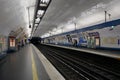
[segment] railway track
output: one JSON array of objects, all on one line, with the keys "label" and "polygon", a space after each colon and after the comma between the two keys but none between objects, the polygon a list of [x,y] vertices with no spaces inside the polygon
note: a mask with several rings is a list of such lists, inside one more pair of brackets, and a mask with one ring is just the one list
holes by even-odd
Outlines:
[{"label": "railway track", "polygon": [[120,74],[113,72],[101,67],[96,65],[92,63],[86,62],[88,61],[83,60],[78,57],[68,54],[65,52],[63,52],[59,50],[44,46],[44,47],[39,46],[38,48],[42,51],[42,52],[51,62],[63,75],[67,80],[120,80]]}]

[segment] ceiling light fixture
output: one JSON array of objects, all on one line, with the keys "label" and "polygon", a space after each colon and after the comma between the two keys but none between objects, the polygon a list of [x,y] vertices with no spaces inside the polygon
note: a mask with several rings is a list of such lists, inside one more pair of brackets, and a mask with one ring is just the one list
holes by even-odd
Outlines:
[{"label": "ceiling light fixture", "polygon": [[41,0],[40,5],[40,6],[44,7],[48,6],[48,5],[50,1],[51,0]]},{"label": "ceiling light fixture", "polygon": [[[33,25],[31,34],[32,35],[34,34],[38,27],[38,26],[40,23],[42,19],[46,12],[46,11],[52,0],[38,0],[38,2],[36,6],[36,9],[33,23],[34,27]],[[36,25],[37,23],[38,25]],[[32,37],[32,36],[31,36],[31,37]]]},{"label": "ceiling light fixture", "polygon": [[40,22],[40,18],[37,18],[35,21],[35,23],[39,23]]},{"label": "ceiling light fixture", "polygon": [[37,18],[41,18],[44,14],[45,11],[43,10],[38,10],[37,14]]},{"label": "ceiling light fixture", "polygon": [[35,27],[39,25],[38,24],[34,24]]},{"label": "ceiling light fixture", "polygon": [[45,11],[43,10],[38,10],[37,14],[39,15],[43,15]]}]

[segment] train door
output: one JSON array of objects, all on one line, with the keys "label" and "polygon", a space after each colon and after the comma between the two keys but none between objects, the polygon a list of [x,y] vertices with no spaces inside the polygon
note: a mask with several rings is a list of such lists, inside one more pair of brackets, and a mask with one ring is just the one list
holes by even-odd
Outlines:
[{"label": "train door", "polygon": [[87,43],[87,47],[90,48],[95,48],[95,38],[93,37],[88,37]]},{"label": "train door", "polygon": [[93,33],[89,33],[88,41],[87,39],[88,45],[87,44],[88,48],[96,48],[100,46],[100,40],[99,33],[97,32],[91,32]]},{"label": "train door", "polygon": [[96,48],[99,47],[100,47],[100,39],[101,38],[97,37],[96,36],[95,41]]}]

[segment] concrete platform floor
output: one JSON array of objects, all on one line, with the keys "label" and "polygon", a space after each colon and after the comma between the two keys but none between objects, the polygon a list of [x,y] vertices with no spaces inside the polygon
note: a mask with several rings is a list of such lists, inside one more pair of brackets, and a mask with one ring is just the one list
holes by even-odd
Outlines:
[{"label": "concrete platform floor", "polygon": [[29,44],[27,45],[22,48],[17,52],[11,53],[6,56],[1,62],[0,60],[0,80],[50,80],[50,79],[43,65],[35,52],[31,46],[31,44]]}]

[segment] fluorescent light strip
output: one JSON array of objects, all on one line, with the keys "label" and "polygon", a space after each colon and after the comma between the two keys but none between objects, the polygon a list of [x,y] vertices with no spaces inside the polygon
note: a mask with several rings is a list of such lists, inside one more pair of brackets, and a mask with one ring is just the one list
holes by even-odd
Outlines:
[{"label": "fluorescent light strip", "polygon": [[46,7],[48,5],[46,4],[40,3],[41,8],[42,7]]},{"label": "fluorescent light strip", "polygon": [[37,24],[34,25],[35,27],[39,25]]},{"label": "fluorescent light strip", "polygon": [[48,4],[50,0],[41,0],[42,3],[47,3]]}]

